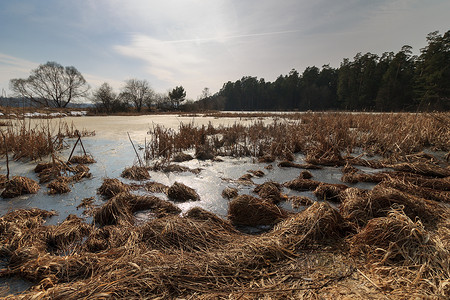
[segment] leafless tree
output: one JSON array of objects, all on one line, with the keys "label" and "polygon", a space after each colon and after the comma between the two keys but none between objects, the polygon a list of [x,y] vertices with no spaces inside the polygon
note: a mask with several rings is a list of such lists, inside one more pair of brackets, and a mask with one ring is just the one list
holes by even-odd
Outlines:
[{"label": "leafless tree", "polygon": [[118,103],[117,96],[114,92],[112,87],[107,83],[105,81],[100,87],[96,89],[93,93],[92,101],[94,102],[97,109],[101,111],[104,111],[108,113],[113,111],[115,106],[117,101]]},{"label": "leafless tree", "polygon": [[120,93],[120,98],[129,103],[133,105],[139,113],[141,111],[144,104],[150,105],[155,98],[155,93],[146,80],[130,79],[125,82],[126,83],[121,94]]},{"label": "leafless tree", "polygon": [[27,98],[34,102],[48,106],[62,107],[66,107],[72,100],[77,98],[86,97],[89,87],[86,81],[79,71],[75,67],[71,66],[64,67],[56,62],[47,62],[46,64],[40,65],[35,69],[31,71],[31,75],[25,79],[10,79],[10,89],[18,96]]}]

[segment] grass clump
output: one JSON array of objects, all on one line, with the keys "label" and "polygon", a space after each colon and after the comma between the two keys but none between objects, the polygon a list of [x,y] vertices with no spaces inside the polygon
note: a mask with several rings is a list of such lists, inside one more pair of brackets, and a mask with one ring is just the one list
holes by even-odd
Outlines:
[{"label": "grass clump", "polygon": [[121,177],[133,180],[138,180],[138,181],[151,179],[150,178],[150,175],[146,167],[134,166],[127,168],[122,172]]},{"label": "grass clump", "polygon": [[117,179],[109,178],[105,178],[103,181],[102,185],[98,188],[98,193],[103,196],[107,198],[110,198],[118,194],[123,192],[127,192],[130,190],[130,186],[126,184],[123,183]]},{"label": "grass clump", "polygon": [[241,195],[231,200],[228,210],[228,219],[235,225],[253,226],[264,225],[273,225],[279,222],[283,219],[287,217],[287,213],[282,209],[278,207],[269,200],[265,200],[248,195]]},{"label": "grass clump", "polygon": [[170,199],[179,202],[192,201],[196,201],[200,200],[200,197],[195,190],[183,184],[184,183],[175,182],[173,185],[168,188],[167,194],[169,198]]},{"label": "grass clump", "polygon": [[26,177],[20,176],[15,176],[5,183],[5,188],[1,194],[1,197],[6,198],[13,198],[21,195],[28,194],[36,194],[40,188],[38,183],[32,179]]}]

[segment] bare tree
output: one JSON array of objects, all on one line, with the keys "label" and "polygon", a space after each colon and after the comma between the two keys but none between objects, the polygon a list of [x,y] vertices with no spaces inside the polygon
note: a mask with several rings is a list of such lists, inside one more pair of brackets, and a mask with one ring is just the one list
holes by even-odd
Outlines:
[{"label": "bare tree", "polygon": [[155,93],[146,80],[131,79],[126,81],[122,92],[119,97],[126,102],[130,103],[135,106],[136,110],[140,112],[144,104],[148,105],[153,101]]},{"label": "bare tree", "polygon": [[109,112],[113,111],[115,106],[117,106],[115,102],[118,102],[117,96],[114,92],[112,87],[107,83],[105,82],[98,88],[93,92],[93,96],[92,100],[95,104],[96,108],[101,111]]},{"label": "bare tree", "polygon": [[25,79],[10,79],[10,88],[16,95],[27,98],[34,102],[48,106],[65,107],[74,99],[82,97],[86,97],[89,87],[86,81],[79,71],[75,67],[71,66],[64,67],[56,62],[47,62],[46,64],[40,65],[35,69],[31,71],[31,75]]}]

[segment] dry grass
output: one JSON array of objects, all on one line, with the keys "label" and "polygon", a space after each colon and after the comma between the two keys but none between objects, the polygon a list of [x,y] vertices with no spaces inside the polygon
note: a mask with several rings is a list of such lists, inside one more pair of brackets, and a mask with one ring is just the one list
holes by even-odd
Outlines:
[{"label": "dry grass", "polygon": [[[450,119],[447,113],[425,114],[385,114],[308,113],[300,114],[272,115],[274,122],[267,125],[257,121],[250,125],[233,124],[229,127],[220,126],[216,129],[211,126],[195,127],[192,123],[181,125],[178,131],[157,126],[150,130],[151,140],[147,146],[147,158],[165,157],[169,158],[184,150],[195,149],[198,153],[203,152],[208,155],[199,156],[209,160],[217,151],[220,155],[239,156],[256,156],[260,162],[274,162],[277,158],[284,161],[281,165],[292,167],[301,167],[292,162],[294,153],[303,152],[306,156],[306,162],[313,163],[302,167],[318,165],[343,166],[348,162],[355,165],[377,168],[383,168],[387,163],[376,160],[369,160],[348,155],[356,150],[362,150],[371,155],[379,155],[394,163],[405,159],[414,160],[420,159],[430,162],[430,158],[425,155],[417,155],[417,152],[427,147],[448,152],[450,148],[450,130],[445,122]],[[278,122],[279,118],[283,118],[289,122]]]},{"label": "dry grass", "polygon": [[32,122],[24,119],[17,119],[4,129],[2,131],[2,137],[0,140],[0,154],[5,155],[6,151],[11,152],[14,160],[33,160],[42,159],[51,154],[65,147],[64,138],[78,137],[78,134],[87,135],[94,135],[84,131],[80,133],[74,126],[69,126],[67,123],[59,121],[56,125],[48,120],[32,125]]},{"label": "dry grass", "polygon": [[96,162],[94,158],[90,155],[85,155],[81,156],[72,156],[69,162],[73,164],[91,164]]},{"label": "dry grass", "polygon": [[127,192],[130,190],[130,186],[127,186],[129,185],[123,183],[117,179],[107,178],[106,177],[103,181],[102,185],[98,188],[98,193],[101,195],[107,197],[105,198],[110,198],[114,196],[123,192]]},{"label": "dry grass", "polygon": [[339,202],[341,192],[345,191],[348,187],[349,186],[338,184],[334,184],[322,183],[317,186],[317,187],[313,192],[316,197],[320,200],[326,200],[335,202]]},{"label": "dry grass", "polygon": [[221,196],[227,199],[231,199],[234,198],[238,196],[238,190],[235,188],[230,187],[226,187],[222,192]]},{"label": "dry grass", "polygon": [[197,201],[201,199],[195,190],[183,184],[184,183],[175,182],[173,185],[168,188],[167,194],[169,198],[170,199],[178,202],[193,201]]},{"label": "dry grass", "polygon": [[5,183],[5,188],[1,194],[1,198],[13,198],[21,195],[28,194],[36,194],[40,188],[39,184],[32,179],[20,176],[15,176]]},{"label": "dry grass", "polygon": [[[293,153],[301,152],[313,163],[344,167],[344,175],[351,174],[367,181],[369,177],[351,166],[379,167],[394,166],[397,171],[383,173],[382,181],[371,191],[326,184],[302,176],[284,184],[270,183],[256,186],[254,191],[267,201],[244,194],[229,201],[228,221],[200,208],[194,208],[182,215],[174,204],[151,195],[138,196],[128,193],[133,188],[143,188],[150,192],[168,192],[169,188],[159,183],[145,182],[128,186],[117,181],[102,185],[106,195],[112,198],[92,212],[96,227],[72,215],[59,225],[45,226],[44,219],[54,213],[40,210],[17,210],[0,217],[0,256],[8,265],[0,271],[0,277],[17,276],[31,280],[33,287],[17,297],[26,299],[135,298],[180,299],[301,299],[342,298],[377,299],[381,298],[446,299],[450,296],[450,237],[449,209],[444,203],[449,190],[448,164],[436,158],[417,152],[426,147],[449,151],[449,129],[442,120],[448,120],[448,114],[384,114],[375,116],[366,114],[292,114],[291,119],[266,126],[258,122],[248,126],[239,125],[216,128],[209,126],[197,128],[192,124],[180,126],[182,134],[161,128],[145,148],[149,155],[171,158],[182,151],[213,146],[221,155],[267,157],[289,162]],[[337,209],[326,202],[315,202],[299,213],[287,213],[272,203],[283,199],[281,187],[304,191],[314,191],[319,198],[338,199],[342,202]],[[263,224],[274,225],[271,230],[255,235],[244,234],[233,227],[238,224],[251,226]],[[349,156],[355,149],[383,156],[383,161],[365,159]],[[148,209],[152,217],[144,224],[134,224],[134,212]],[[309,198],[289,197],[293,204],[310,204]],[[246,174],[240,180],[250,182],[255,174]]]},{"label": "dry grass", "polygon": [[241,195],[230,200],[228,211],[228,219],[235,225],[253,226],[262,225],[273,225],[279,222],[283,219],[287,217],[287,213],[285,211],[274,204],[270,200],[266,200],[247,195]]},{"label": "dry grass", "polygon": [[306,190],[314,191],[321,183],[321,182],[309,179],[297,178],[283,184],[283,186],[284,186],[291,189],[299,191],[308,191]]},{"label": "dry grass", "polygon": [[182,152],[175,154],[173,158],[172,157],[172,161],[177,162],[181,162],[188,161],[193,159],[192,155],[187,154]]},{"label": "dry grass", "polygon": [[47,186],[49,190],[48,194],[61,194],[70,192],[71,190],[68,184],[69,182],[69,178],[65,177],[59,177],[48,184]]},{"label": "dry grass", "polygon": [[308,197],[304,196],[291,196],[287,199],[292,203],[292,207],[295,209],[297,209],[303,206],[308,206],[313,204],[314,202],[313,200]]},{"label": "dry grass", "polygon": [[371,191],[364,191],[353,188],[345,190],[340,196],[342,203],[340,207],[340,211],[345,218],[359,225],[365,225],[370,219],[378,217],[384,217],[393,205],[403,207],[404,213],[412,219],[419,218],[425,223],[430,224],[434,224],[442,218],[442,214],[445,210],[443,206],[435,202],[408,194],[398,190],[380,185],[376,187]]},{"label": "dry grass", "polygon": [[146,167],[134,166],[127,168],[121,173],[121,177],[133,180],[138,180],[138,181],[151,179],[150,178],[150,175]]},{"label": "dry grass", "polygon": [[257,194],[263,199],[268,200],[275,204],[276,204],[287,199],[287,197],[281,193],[281,185],[275,182],[271,181],[261,184],[256,186],[253,190],[253,192]]},{"label": "dry grass", "polygon": [[400,210],[391,210],[386,217],[375,218],[369,221],[360,232],[349,239],[351,246],[351,253],[355,255],[364,255],[373,265],[375,272],[385,277],[394,278],[396,285],[407,285],[422,290],[421,297],[431,296],[441,298],[447,298],[450,294],[447,286],[450,279],[450,255],[449,248],[445,246],[440,235],[427,230],[420,220],[413,220]]},{"label": "dry grass", "polygon": [[275,237],[285,237],[293,240],[290,242],[297,247],[308,247],[310,242],[321,242],[329,240],[336,241],[336,237],[340,236],[344,236],[347,229],[346,223],[340,214],[327,203],[323,202],[322,203],[316,202],[305,210],[278,224],[271,233]]}]

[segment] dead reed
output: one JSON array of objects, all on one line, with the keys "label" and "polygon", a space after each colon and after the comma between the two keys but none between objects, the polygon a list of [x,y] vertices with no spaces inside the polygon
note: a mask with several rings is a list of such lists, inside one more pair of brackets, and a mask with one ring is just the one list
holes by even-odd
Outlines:
[{"label": "dead reed", "polygon": [[150,179],[150,175],[146,167],[137,166],[133,166],[128,168],[127,168],[121,173],[121,177],[133,180],[138,180],[138,181]]},{"label": "dead reed", "polygon": [[102,185],[98,188],[98,193],[103,196],[110,198],[118,194],[123,192],[127,192],[130,190],[130,186],[127,186],[129,185],[123,183],[117,179],[107,178],[106,177],[103,181]]},{"label": "dead reed", "polygon": [[230,187],[226,187],[222,192],[222,196],[227,199],[231,199],[238,196],[238,190],[235,188]]},{"label": "dead reed", "polygon": [[264,225],[273,225],[279,222],[283,219],[287,217],[287,213],[282,209],[277,206],[270,201],[258,198],[248,195],[240,195],[240,196],[233,198],[229,204],[228,213],[228,219],[235,225],[253,226]]},{"label": "dead reed", "polygon": [[[260,162],[273,162],[277,158],[285,161],[281,165],[297,167],[295,163],[291,164],[293,158],[292,154],[303,152],[306,156],[306,162],[316,165],[343,166],[348,162],[352,164],[374,168],[381,168],[385,166],[385,162],[350,156],[353,151],[362,151],[371,155],[379,155],[394,163],[402,160],[422,158],[427,159],[424,155],[414,158],[410,156],[426,147],[446,151],[450,151],[450,130],[442,120],[449,120],[448,113],[426,114],[375,114],[319,113],[309,114],[294,115],[273,115],[273,123],[266,124],[257,121],[247,126],[236,124],[229,127],[220,126],[216,129],[211,126],[195,127],[191,122],[187,125],[180,125],[178,131],[166,129],[157,125],[149,132],[152,138],[147,147],[147,158],[153,158],[162,157],[169,158],[184,150],[195,149],[198,153],[205,152],[199,158],[210,159],[216,151],[222,155],[237,156],[253,156],[258,158]],[[280,118],[292,119],[288,122],[278,122]]]},{"label": "dead reed", "polygon": [[348,186],[340,184],[334,184],[322,183],[317,186],[317,187],[313,192],[316,197],[321,200],[326,200],[335,202],[339,202],[340,198],[340,193],[348,188]]},{"label": "dead reed", "polygon": [[287,197],[281,193],[281,185],[275,182],[271,181],[261,184],[256,186],[253,190],[253,192],[257,194],[263,199],[268,200],[275,204],[276,204],[287,199]]},{"label": "dead reed", "polygon": [[360,232],[349,239],[352,254],[366,256],[373,265],[376,272],[380,274],[387,274],[406,285],[418,287],[426,294],[434,294],[444,298],[450,295],[446,285],[450,277],[450,255],[449,248],[445,247],[440,236],[428,231],[419,220],[414,221],[410,218],[400,209],[394,209],[389,212],[386,217],[375,218],[369,221]]},{"label": "dead reed", "polygon": [[306,190],[314,191],[321,183],[321,182],[309,179],[297,178],[290,181],[284,183],[283,186],[284,186],[291,189],[299,191],[308,191]]},{"label": "dead reed", "polygon": [[61,176],[61,177],[58,178],[50,182],[47,186],[47,187],[49,190],[48,194],[61,194],[70,192],[71,190],[68,184],[69,180],[69,178]]},{"label": "dead reed", "polygon": [[288,242],[296,247],[305,247],[312,246],[310,242],[324,242],[328,240],[335,242],[339,236],[344,236],[347,229],[346,223],[340,214],[327,203],[325,202],[316,202],[303,211],[288,218],[277,225],[270,234],[276,237],[284,237],[291,241]]},{"label": "dead reed", "polygon": [[96,162],[92,155],[84,155],[82,156],[72,156],[69,161],[72,164],[91,164]]},{"label": "dead reed", "polygon": [[195,190],[183,184],[184,183],[175,182],[173,185],[168,188],[167,194],[169,198],[170,199],[179,202],[192,201],[196,201],[200,200],[200,197]]},{"label": "dead reed", "polygon": [[[111,199],[93,211],[94,226],[72,215],[59,225],[45,226],[44,219],[54,213],[40,210],[15,210],[0,217],[0,257],[9,265],[0,271],[0,276],[18,276],[32,281],[33,287],[17,297],[28,299],[132,298],[265,299],[342,298],[414,298],[447,299],[450,295],[449,247],[450,237],[449,210],[443,200],[449,189],[446,162],[416,152],[425,146],[448,151],[449,129],[442,124],[449,114],[437,115],[384,114],[375,116],[367,114],[293,114],[289,122],[275,122],[267,126],[260,123],[216,128],[209,126],[197,128],[192,124],[179,127],[183,134],[161,128],[154,131],[151,142],[146,147],[149,154],[171,158],[177,153],[202,147],[212,147],[220,153],[235,156],[246,155],[286,160],[299,151],[315,163],[344,166],[344,174],[364,174],[351,167],[359,164],[367,167],[396,166],[397,171],[383,173],[383,179],[372,191],[321,183],[303,175],[282,185],[291,189],[315,191],[319,198],[339,197],[339,211],[326,202],[315,202],[299,213],[287,213],[273,203],[284,199],[279,183],[256,185],[254,192],[266,200],[230,191],[228,221],[200,208],[193,208],[183,215],[173,203],[151,196],[139,196],[128,193],[133,188],[142,188],[154,193],[169,192],[169,188],[159,183],[145,182],[128,186],[116,181],[103,184],[99,191]],[[244,234],[235,229],[233,225],[256,226],[261,224],[276,225],[269,231],[255,235]],[[384,157],[384,161],[368,160],[348,155],[355,149]],[[150,210],[153,217],[144,224],[134,224],[134,213],[141,210]],[[288,197],[293,203],[310,205],[311,200],[300,197]],[[250,182],[255,174],[242,175],[242,181]],[[61,166],[62,172],[75,173]]]},{"label": "dead reed", "polygon": [[93,135],[83,131],[81,134],[72,124],[71,128],[67,123],[61,121],[56,124],[48,120],[36,123],[32,123],[30,120],[22,119],[18,119],[9,126],[2,130],[2,139],[0,139],[0,154],[5,154],[7,150],[12,153],[12,157],[16,160],[21,160],[25,159],[32,160],[42,159],[51,154],[65,147],[64,138],[78,136],[79,134],[88,135]]},{"label": "dead reed", "polygon": [[5,183],[5,188],[1,194],[1,198],[13,198],[21,195],[28,194],[36,194],[40,188],[39,184],[35,181],[29,178],[24,177],[20,176],[15,176]]},{"label": "dead reed", "polygon": [[439,203],[425,199],[391,188],[380,185],[375,187],[372,191],[367,191],[351,188],[344,191],[340,195],[342,203],[340,207],[341,214],[348,220],[360,225],[366,224],[370,219],[378,217],[385,217],[387,212],[394,206],[401,206],[405,214],[412,219],[419,218],[425,224],[436,224],[443,216],[444,209]]},{"label": "dead reed", "polygon": [[288,202],[289,200],[292,204],[293,209],[297,209],[303,206],[308,206],[313,204],[314,202],[313,200],[308,197],[304,196],[292,196],[288,197]]}]

